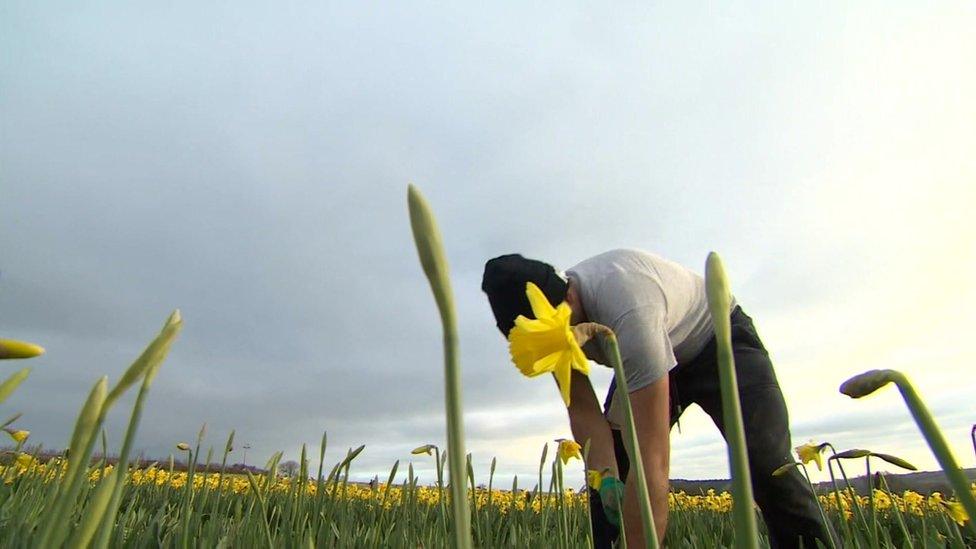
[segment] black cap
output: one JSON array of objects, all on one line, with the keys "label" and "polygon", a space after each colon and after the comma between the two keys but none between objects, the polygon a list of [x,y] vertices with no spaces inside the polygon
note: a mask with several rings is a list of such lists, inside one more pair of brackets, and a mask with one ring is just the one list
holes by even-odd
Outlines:
[{"label": "black cap", "polygon": [[526,284],[531,281],[540,288],[551,304],[558,305],[565,300],[568,286],[566,281],[558,275],[553,266],[540,261],[526,258],[519,254],[510,254],[497,257],[488,261],[485,266],[482,284],[482,290],[487,294],[498,328],[506,338],[515,324],[515,320],[520,314],[534,319],[530,303],[526,295]]}]

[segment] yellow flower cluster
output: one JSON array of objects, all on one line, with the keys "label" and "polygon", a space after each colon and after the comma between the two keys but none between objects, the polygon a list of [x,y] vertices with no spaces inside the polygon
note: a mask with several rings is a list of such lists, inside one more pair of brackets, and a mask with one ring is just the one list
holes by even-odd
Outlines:
[{"label": "yellow flower cluster", "polygon": [[[447,488],[442,491],[435,486],[419,486],[405,493],[404,487],[381,484],[374,487],[358,483],[331,483],[326,490],[330,496],[359,501],[371,506],[383,506],[388,509],[406,502],[408,497],[418,505],[439,506],[442,498],[450,496]],[[956,501],[946,499],[938,491],[927,497],[912,491],[895,494],[876,489],[873,494],[875,508],[882,512],[896,509],[903,513],[920,516],[932,513],[945,513],[956,522],[963,523],[967,518]],[[537,513],[558,508],[560,504],[558,496],[521,491],[517,493],[505,490],[479,488],[469,495],[474,506],[479,510],[489,506],[504,514],[514,511],[524,511],[528,508]],[[730,513],[732,509],[732,495],[728,492],[718,492],[710,489],[705,494],[693,495],[678,491],[669,493],[669,506],[672,511],[701,511],[719,513]],[[17,477],[28,473],[52,479],[63,474],[66,468],[66,461],[55,459],[43,464],[28,454],[18,454],[9,465],[0,466],[0,476],[8,485]],[[182,471],[170,471],[154,466],[132,471],[129,480],[132,486],[152,486],[185,489],[188,474]],[[224,490],[240,494],[250,493],[251,487],[246,475],[210,473],[196,473],[193,478],[193,489]],[[826,512],[841,511],[848,519],[853,517],[854,496],[859,505],[866,509],[870,504],[868,497],[845,491],[819,495],[820,502]],[[266,477],[262,475],[256,479],[263,492],[290,493],[295,487],[292,478],[278,477],[268,487]],[[561,505],[570,508],[587,505],[587,494],[566,490],[562,497]],[[89,481],[96,482],[113,469],[111,465],[104,468],[93,468],[89,473]],[[317,484],[313,481],[298,481],[302,490],[311,495],[316,494]],[[971,487],[976,494],[976,482]]]},{"label": "yellow flower cluster", "polygon": [[[954,513],[956,502],[945,500],[940,492],[936,492],[927,497],[912,491],[906,491],[899,495],[875,489],[873,494],[875,508],[882,512],[896,509],[902,513],[920,516],[930,513],[949,512],[956,520],[957,518]],[[847,518],[851,518],[853,513],[854,494],[846,492],[833,492],[829,494],[820,496],[820,501],[825,511],[835,511],[839,508]],[[856,495],[858,505],[866,509],[870,504],[869,496]],[[976,484],[972,488],[976,493]]]},{"label": "yellow flower cluster", "polygon": [[728,492],[716,493],[714,489],[709,489],[704,495],[690,495],[682,491],[669,493],[669,506],[672,511],[677,510],[688,510],[709,511],[719,513],[729,513],[732,509],[732,495]]}]

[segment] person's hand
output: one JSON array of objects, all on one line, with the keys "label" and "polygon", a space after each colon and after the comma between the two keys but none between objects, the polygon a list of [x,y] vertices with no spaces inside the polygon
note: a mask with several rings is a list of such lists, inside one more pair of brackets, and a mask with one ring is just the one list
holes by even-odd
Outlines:
[{"label": "person's hand", "polygon": [[621,521],[621,509],[623,504],[624,492],[624,483],[612,476],[606,476],[601,481],[599,489],[600,497],[604,512],[609,522],[620,529]]}]

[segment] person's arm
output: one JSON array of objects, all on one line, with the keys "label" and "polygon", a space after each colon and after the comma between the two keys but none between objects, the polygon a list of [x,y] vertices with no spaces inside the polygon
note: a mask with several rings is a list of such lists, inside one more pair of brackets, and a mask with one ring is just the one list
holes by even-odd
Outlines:
[{"label": "person's arm", "polygon": [[[668,518],[669,462],[670,446],[669,442],[670,422],[669,397],[669,379],[666,373],[663,377],[640,389],[634,391],[629,394],[636,430],[645,475],[658,539],[662,544]],[[623,511],[623,516],[628,546],[641,547],[646,546],[641,517],[640,504],[637,493],[635,468],[638,464],[632,462],[626,483]]]},{"label": "person's arm", "polygon": [[614,452],[614,445],[609,425],[602,412],[601,407],[588,377],[580,372],[573,369],[570,388],[570,405],[567,410],[574,439],[580,444],[585,446],[586,441],[590,440],[590,446],[586,468],[601,471],[605,468],[609,468],[613,474],[617,475],[617,467]]}]

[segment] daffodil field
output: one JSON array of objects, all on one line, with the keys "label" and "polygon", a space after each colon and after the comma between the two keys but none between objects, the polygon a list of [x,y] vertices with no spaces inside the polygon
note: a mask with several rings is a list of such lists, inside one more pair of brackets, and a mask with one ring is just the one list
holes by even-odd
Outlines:
[{"label": "daffodil field", "polygon": [[[256,477],[221,473],[221,464],[197,463],[197,470],[175,471],[171,462],[128,472],[119,513],[106,538],[108,547],[349,547],[380,546],[441,547],[450,545],[453,524],[446,509],[447,487],[443,484],[420,486],[410,464],[404,472],[395,464],[387,479],[400,479],[373,485],[349,482],[348,475],[361,448],[352,451],[318,480],[307,455],[296,477],[278,475],[274,457],[267,474]],[[491,489],[475,487],[473,476],[467,475],[474,545],[481,547],[586,547],[590,543],[586,493],[558,487],[558,465],[544,463],[555,472],[555,484],[548,484],[540,493],[537,477],[527,489],[517,485]],[[874,518],[870,518],[871,498],[848,491],[825,493],[819,498],[830,521],[839,529],[846,546],[872,546],[870,525],[864,519],[876,521],[879,545],[930,547],[968,547],[973,539],[962,527],[964,518],[950,500],[937,493],[927,496],[911,492],[896,495],[878,488],[873,492]],[[59,458],[43,463],[26,454],[0,467],[4,483],[0,491],[0,547],[31,547],[45,504],[63,481],[68,461]],[[734,541],[731,493],[710,491],[703,494],[671,493],[668,544],[675,547],[730,547]],[[98,486],[112,476],[113,466],[97,461],[88,469],[82,492],[66,519],[79,524],[92,510]],[[66,545],[77,546],[72,533]]]},{"label": "daffodil field", "polygon": [[[324,434],[318,449],[301,448],[297,470],[286,475],[278,468],[282,453],[275,454],[260,474],[229,472],[226,460],[234,448],[234,432],[213,451],[204,428],[193,443],[174,443],[177,458],[147,466],[130,461],[145,398],[183,324],[179,312],[172,313],[159,334],[114,385],[104,377],[96,381],[82,406],[66,450],[57,456],[35,455],[26,450],[30,435],[15,412],[2,425],[14,447],[0,456],[0,547],[168,547],[589,547],[593,540],[586,489],[564,485],[564,469],[574,467],[598,484],[602,474],[586,470],[587,445],[561,439],[551,454],[545,445],[537,470],[499,485],[493,460],[488,474],[475,474],[470,455],[465,452],[454,309],[440,235],[425,199],[411,186],[408,196],[411,225],[423,269],[430,282],[444,330],[447,448],[425,444],[392,465],[386,478],[368,485],[349,480],[364,446],[335,453]],[[883,475],[870,474],[878,459],[911,470],[912,465],[894,456],[857,449],[837,451],[827,443],[798,446],[797,462],[784,465],[779,472],[813,463],[830,471],[831,489],[817,488],[821,511],[836,532],[839,547],[976,547],[976,485],[965,477],[920,397],[903,374],[887,370],[867,372],[842,384],[841,392],[856,399],[889,384],[897,386],[920,430],[953,487],[953,494],[891,493]],[[672,491],[665,543],[670,547],[758,547],[770,544],[749,492],[743,441],[729,428],[732,492],[693,494]],[[122,395],[137,390],[125,436],[118,447],[106,440],[103,427]],[[705,273],[718,310],[729,310],[721,295],[726,284],[718,257],[712,256]],[[44,352],[39,346],[0,338],[0,358],[28,358]],[[0,405],[29,377],[29,368],[11,374],[0,386]],[[437,483],[421,484],[413,468],[422,460],[436,472]],[[850,482],[863,472],[869,483],[879,482],[859,494]],[[595,327],[588,336],[605,337],[613,349],[616,341],[607,328]],[[645,531],[654,531],[649,503],[641,514]],[[727,426],[735,422],[737,398],[725,410]],[[735,389],[734,371],[722,384]],[[627,409],[630,435],[634,434],[631,411]],[[715,322],[720,346],[723,326]],[[488,478],[487,486],[476,484],[476,478]],[[637,488],[647,496],[643,478]],[[647,546],[658,546],[653,535]]]}]

